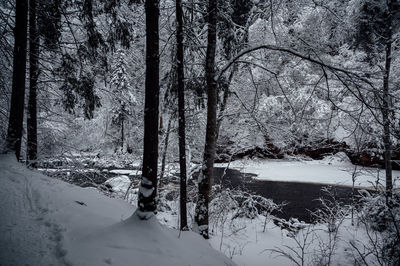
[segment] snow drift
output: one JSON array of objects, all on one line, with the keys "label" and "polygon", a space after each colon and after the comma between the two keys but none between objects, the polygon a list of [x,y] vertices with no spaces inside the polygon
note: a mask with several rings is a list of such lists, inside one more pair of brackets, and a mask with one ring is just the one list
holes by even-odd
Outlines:
[{"label": "snow drift", "polygon": [[62,181],[49,178],[35,171],[32,171],[17,163],[12,155],[0,155],[0,265],[155,265],[235,265],[232,261],[212,248],[209,243],[193,232],[179,232],[160,225],[155,217],[147,221],[139,220],[134,213],[134,207],[121,200],[108,198],[93,188],[80,188]]}]

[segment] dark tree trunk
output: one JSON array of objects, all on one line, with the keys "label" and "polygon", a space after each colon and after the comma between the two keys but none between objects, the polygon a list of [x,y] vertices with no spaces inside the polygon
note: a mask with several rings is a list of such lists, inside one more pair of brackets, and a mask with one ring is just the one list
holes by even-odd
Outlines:
[{"label": "dark tree trunk", "polygon": [[123,151],[124,145],[124,140],[125,142],[124,137],[124,118],[121,123],[121,152],[125,152]]},{"label": "dark tree trunk", "polygon": [[157,178],[158,154],[158,130],[159,108],[159,32],[158,28],[159,20],[159,5],[158,0],[147,0],[145,4],[146,16],[146,66],[145,89],[144,129],[144,147],[143,156],[142,177],[139,190],[138,203],[138,216],[142,219],[148,219],[156,212]]},{"label": "dark tree trunk", "polygon": [[186,181],[187,177],[186,160],[186,155],[185,151],[186,147],[185,137],[185,110],[184,87],[184,61],[183,38],[183,19],[182,4],[181,0],[176,0],[176,8],[177,30],[177,76],[178,98],[179,142],[179,150],[180,172],[180,230],[187,230],[187,211],[186,207],[187,197]]},{"label": "dark tree trunk", "polygon": [[84,26],[87,32],[88,37],[88,41],[89,51],[94,58],[97,54],[96,50],[100,44],[100,40],[98,34],[97,36],[96,28],[93,15],[93,0],[84,0],[83,6],[83,10]]},{"label": "dark tree trunk", "polygon": [[29,62],[29,81],[30,85],[29,92],[28,108],[27,123],[27,161],[31,166],[35,167],[37,158],[37,84],[39,72],[38,66],[39,48],[39,38],[37,30],[37,7],[36,0],[30,0],[29,3]]},{"label": "dark tree trunk", "polygon": [[208,38],[205,69],[206,73],[207,93],[208,98],[207,105],[207,118],[206,137],[202,173],[199,178],[199,194],[196,207],[195,220],[198,226],[200,234],[207,239],[209,238],[208,227],[208,210],[210,185],[213,179],[213,166],[215,157],[216,145],[216,137],[217,123],[216,119],[217,107],[217,85],[214,78],[215,74],[216,31],[217,15],[217,1],[209,0],[208,3]]},{"label": "dark tree trunk", "polygon": [[14,151],[18,160],[20,159],[21,140],[22,136],[23,124],[24,102],[25,88],[26,62],[27,29],[27,19],[28,1],[24,0],[16,0],[16,15],[14,33],[15,39],[13,57],[13,66],[12,89],[10,112],[7,139],[7,150]]},{"label": "dark tree trunk", "polygon": [[385,65],[383,81],[383,99],[382,114],[384,131],[383,142],[384,142],[385,154],[384,158],[385,162],[386,184],[386,190],[389,196],[390,195],[393,187],[392,180],[392,161],[391,163],[392,151],[391,135],[390,126],[390,118],[389,120],[391,98],[389,88],[389,81],[391,64],[391,60],[392,38],[392,19],[393,17],[395,0],[389,0],[387,4],[386,31],[385,37],[386,41],[385,46]]}]

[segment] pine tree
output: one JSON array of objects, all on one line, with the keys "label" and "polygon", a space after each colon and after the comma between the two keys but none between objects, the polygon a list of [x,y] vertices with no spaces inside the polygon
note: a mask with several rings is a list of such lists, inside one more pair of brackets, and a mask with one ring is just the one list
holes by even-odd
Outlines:
[{"label": "pine tree", "polygon": [[392,55],[392,45],[394,41],[394,31],[400,27],[400,10],[399,3],[395,0],[382,1],[374,0],[366,0],[361,2],[359,18],[356,22],[357,30],[357,34],[354,42],[358,45],[367,53],[370,64],[376,64],[380,57],[379,54],[384,54],[383,78],[383,84],[381,93],[377,98],[382,116],[382,121],[380,122],[383,126],[383,137],[385,170],[386,182],[386,190],[390,196],[393,187],[392,168],[392,128],[391,114],[392,104],[392,95],[389,82],[390,78]]},{"label": "pine tree", "polygon": [[127,130],[126,123],[133,114],[133,107],[135,106],[136,102],[135,96],[131,93],[131,85],[129,79],[127,70],[128,66],[126,59],[126,55],[123,49],[119,49],[116,53],[115,59],[115,63],[112,67],[112,74],[111,81],[112,93],[114,100],[112,111],[112,124],[117,127],[120,132],[120,137],[118,143],[118,145],[124,153],[127,149],[127,144],[125,136]]}]

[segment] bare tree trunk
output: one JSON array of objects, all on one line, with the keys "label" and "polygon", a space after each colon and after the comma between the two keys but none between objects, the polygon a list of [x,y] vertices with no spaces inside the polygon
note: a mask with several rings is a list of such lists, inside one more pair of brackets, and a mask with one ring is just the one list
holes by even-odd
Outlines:
[{"label": "bare tree trunk", "polygon": [[137,214],[140,219],[150,219],[156,211],[157,206],[156,202],[157,188],[158,147],[158,130],[159,108],[159,31],[158,27],[159,21],[159,0],[148,0],[145,2],[146,18],[146,66],[145,89],[144,129],[144,147],[143,156],[142,177],[139,190],[138,203],[138,209]]},{"label": "bare tree trunk", "polygon": [[218,141],[220,130],[223,119],[227,105],[228,99],[230,94],[230,90],[229,89],[234,75],[237,69],[237,65],[235,64],[230,74],[228,79],[228,83],[225,88],[224,91],[223,96],[223,100],[221,104],[220,105],[220,111],[217,118],[217,123],[216,138],[216,142]]},{"label": "bare tree trunk", "polygon": [[121,152],[124,153],[124,141],[125,143],[124,136],[124,118],[121,123]]},{"label": "bare tree trunk", "polygon": [[164,147],[162,155],[161,170],[160,174],[160,178],[159,183],[161,187],[162,185],[162,181],[164,176],[166,163],[166,159],[168,147],[169,141],[169,137],[171,129],[172,119],[172,114],[169,118],[167,128],[166,134],[164,142]]},{"label": "bare tree trunk", "polygon": [[20,160],[21,139],[22,137],[23,123],[24,103],[25,89],[26,61],[27,31],[27,21],[28,1],[24,0],[18,0],[16,3],[14,37],[15,37],[13,57],[13,66],[12,89],[11,101],[7,139],[7,150],[15,152],[17,159]]},{"label": "bare tree trunk", "polygon": [[30,0],[29,3],[29,62],[30,65],[29,68],[30,73],[29,74],[30,85],[29,92],[28,108],[27,123],[27,163],[34,167],[36,166],[37,154],[37,84],[39,73],[38,65],[39,49],[39,38],[37,30],[37,5],[36,0]]},{"label": "bare tree trunk", "polygon": [[386,31],[385,58],[385,67],[383,81],[383,101],[382,112],[384,132],[383,140],[384,144],[385,152],[384,161],[385,159],[386,185],[386,190],[389,196],[390,195],[393,187],[392,180],[392,161],[391,163],[392,151],[391,135],[390,126],[390,117],[389,119],[391,98],[389,88],[389,82],[391,63],[391,48],[393,40],[392,39],[392,21],[394,10],[394,4],[395,0],[388,0],[387,5],[388,10],[387,14]]},{"label": "bare tree trunk", "polygon": [[207,118],[206,137],[202,173],[199,178],[199,193],[196,207],[195,220],[198,226],[200,234],[207,239],[209,238],[208,225],[209,224],[208,217],[209,194],[210,188],[213,178],[213,169],[216,147],[216,137],[217,123],[216,119],[217,107],[217,85],[214,78],[215,74],[215,63],[216,41],[217,6],[217,1],[209,0],[208,3],[208,40],[206,58],[206,64],[205,69],[206,73],[207,93],[208,97],[207,106]]},{"label": "bare tree trunk", "polygon": [[184,86],[184,61],[183,38],[183,23],[182,0],[176,0],[177,37],[177,70],[178,104],[179,139],[179,150],[180,172],[180,230],[188,230],[187,223],[187,209],[186,207],[187,197],[186,178],[187,180],[186,159],[186,151],[185,153],[186,146],[185,123],[185,109]]}]

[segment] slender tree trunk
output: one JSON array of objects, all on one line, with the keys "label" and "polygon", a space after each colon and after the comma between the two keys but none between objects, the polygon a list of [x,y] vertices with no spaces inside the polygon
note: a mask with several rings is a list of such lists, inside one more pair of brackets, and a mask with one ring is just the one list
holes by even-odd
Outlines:
[{"label": "slender tree trunk", "polygon": [[144,129],[144,149],[143,156],[142,177],[139,190],[138,203],[138,209],[137,214],[140,219],[150,219],[156,211],[157,179],[158,153],[158,130],[159,108],[159,32],[158,28],[159,20],[159,4],[158,0],[146,0],[145,6],[146,14],[146,66],[145,89]]},{"label": "slender tree trunk", "polygon": [[392,29],[392,20],[395,0],[388,0],[387,5],[388,10],[387,14],[386,29],[385,59],[385,67],[383,81],[383,105],[382,112],[384,132],[383,141],[384,142],[385,154],[384,158],[385,160],[386,186],[386,190],[389,196],[390,195],[393,187],[392,180],[392,164],[391,160],[392,154],[392,144],[391,140],[390,119],[389,117],[390,113],[390,108],[391,98],[389,88],[389,82],[391,63]]},{"label": "slender tree trunk", "polygon": [[161,187],[162,185],[162,181],[164,176],[166,163],[166,159],[168,148],[170,131],[171,131],[172,118],[172,114],[169,118],[168,122],[167,129],[164,142],[164,147],[162,155],[161,170],[160,175],[160,179],[159,183]]},{"label": "slender tree trunk", "polygon": [[37,30],[37,5],[36,0],[30,0],[29,3],[29,68],[29,78],[30,82],[29,95],[28,105],[27,126],[27,161],[31,166],[35,167],[37,158],[37,84],[39,73],[38,65],[39,51],[39,38]]},{"label": "slender tree trunk", "polygon": [[121,152],[124,153],[125,153],[124,146],[125,148],[124,144],[125,146],[125,124],[124,120],[126,119],[122,119],[121,128]]},{"label": "slender tree trunk", "polygon": [[16,3],[16,15],[14,33],[15,40],[14,44],[13,61],[12,93],[7,138],[7,150],[15,152],[17,159],[20,160],[21,139],[22,137],[23,123],[24,103],[25,89],[26,61],[27,31],[27,19],[28,1],[24,0],[18,0]]},{"label": "slender tree trunk", "polygon": [[229,89],[234,75],[237,69],[237,65],[235,64],[230,74],[228,79],[228,83],[224,90],[223,96],[223,100],[220,106],[220,111],[217,118],[217,123],[216,138],[216,142],[218,142],[218,141],[220,130],[225,112],[227,105],[228,99],[230,94],[230,90]]},{"label": "slender tree trunk", "polygon": [[97,52],[96,49],[98,48],[99,44],[99,40],[96,34],[96,25],[94,21],[93,12],[93,0],[84,0],[83,5],[83,9],[84,27],[87,31],[88,39],[89,50],[92,56],[96,56]]},{"label": "slender tree trunk", "polygon": [[217,118],[216,120],[217,112],[217,85],[214,78],[215,74],[216,31],[217,15],[217,1],[209,0],[208,3],[208,40],[206,56],[206,64],[205,69],[206,73],[207,93],[208,97],[207,106],[207,118],[206,137],[202,173],[199,178],[199,194],[196,207],[195,220],[198,226],[200,234],[207,239],[209,238],[208,225],[209,224],[208,217],[209,194],[210,188],[213,178],[213,167],[216,148]]},{"label": "slender tree trunk", "polygon": [[186,178],[187,180],[186,157],[186,147],[185,124],[185,110],[184,87],[184,61],[183,38],[183,19],[182,4],[181,0],[176,0],[176,8],[177,30],[177,79],[178,95],[179,137],[179,150],[180,172],[180,230],[188,230],[187,223],[187,209],[186,207],[187,197]]}]

